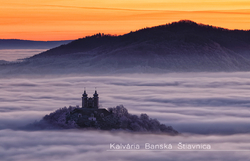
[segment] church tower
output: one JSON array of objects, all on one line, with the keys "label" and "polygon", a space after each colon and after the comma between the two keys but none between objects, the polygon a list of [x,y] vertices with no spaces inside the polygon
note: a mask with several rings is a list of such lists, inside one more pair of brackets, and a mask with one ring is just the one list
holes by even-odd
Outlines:
[{"label": "church tower", "polygon": [[94,108],[97,108],[98,110],[99,104],[99,98],[97,92],[97,91],[96,89],[94,95],[93,93],[94,104]]},{"label": "church tower", "polygon": [[87,104],[88,99],[85,88],[84,91],[84,93],[82,95],[82,108],[87,108],[88,104],[88,102]]}]

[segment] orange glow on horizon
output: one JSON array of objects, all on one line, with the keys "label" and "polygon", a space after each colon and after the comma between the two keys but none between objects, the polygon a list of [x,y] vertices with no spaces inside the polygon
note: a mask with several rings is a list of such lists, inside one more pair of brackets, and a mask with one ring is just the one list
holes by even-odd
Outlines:
[{"label": "orange glow on horizon", "polygon": [[108,0],[104,1],[98,0],[93,0],[90,2],[86,0],[43,0],[45,1],[33,0],[32,2],[25,0],[20,0],[17,2],[13,0],[6,1],[0,0],[1,4],[0,9],[0,39],[13,39],[46,40],[62,40],[75,39],[98,33],[113,34],[123,34],[143,28],[155,26],[185,19],[191,20],[200,23],[231,29],[242,29],[246,30],[250,29],[250,2],[243,0],[222,0],[212,1],[205,0],[201,2],[197,0],[191,0],[187,1],[183,0],[143,0],[125,0],[114,1]]}]

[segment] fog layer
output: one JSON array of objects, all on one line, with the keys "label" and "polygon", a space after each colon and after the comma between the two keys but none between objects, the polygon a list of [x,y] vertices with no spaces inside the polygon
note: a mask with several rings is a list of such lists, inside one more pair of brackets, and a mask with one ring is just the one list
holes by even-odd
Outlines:
[{"label": "fog layer", "polygon": [[250,100],[249,98],[250,94],[249,90],[250,80],[249,73],[186,73],[159,75],[145,75],[141,74],[137,75],[91,76],[73,76],[63,77],[37,78],[23,78],[1,79],[0,84],[1,91],[0,96],[1,101],[0,108],[0,116],[1,121],[0,128],[16,128],[32,121],[39,120],[45,115],[59,108],[66,106],[70,106],[81,105],[81,95],[85,86],[90,97],[92,95],[96,86],[100,99],[100,106],[103,108],[114,107],[121,104],[130,111],[131,114],[137,114],[146,113],[152,118],[156,118],[161,122],[173,126],[178,132],[184,132],[206,134],[223,134],[246,133],[250,132],[249,110]]},{"label": "fog layer", "polygon": [[[86,131],[80,130],[68,131],[64,130],[56,131],[36,131],[30,132],[24,131],[0,130],[0,140],[1,144],[0,151],[1,160],[16,161],[14,160],[37,161],[49,160],[58,161],[65,161],[72,160],[76,161],[89,160],[98,161],[96,160],[110,161],[122,160],[120,161],[133,160],[150,161],[152,160],[163,161],[167,160],[172,161],[208,161],[206,160],[215,161],[219,160],[236,161],[234,160],[243,161],[248,160],[249,156],[249,150],[250,143],[248,134],[241,134],[225,136],[207,135],[181,135],[173,137],[174,136],[143,134],[135,134],[120,132]],[[207,151],[200,150],[196,151],[190,150],[185,151],[176,149],[181,141],[182,144],[211,144],[211,150]],[[138,150],[133,150],[129,151],[125,150],[113,150],[110,148],[110,144],[138,144],[141,148]],[[171,144],[174,148],[171,150],[158,150],[149,149],[145,150],[145,143],[154,144]]]},{"label": "fog layer", "polygon": [[[25,160],[29,161],[38,160],[101,160],[149,160],[170,160],[177,161],[188,160],[186,161],[217,160],[246,160],[250,157],[248,151],[250,148],[249,131],[250,79],[250,73],[245,72],[243,73],[185,73],[158,75],[146,75],[142,74],[132,75],[90,76],[79,75],[64,77],[22,78],[0,79],[0,87],[1,91],[0,96],[0,143],[1,141],[0,152],[1,160]],[[134,134],[122,132],[114,132],[84,131],[80,130],[68,131],[64,130],[58,131],[53,130],[47,131],[19,131],[27,124],[32,123],[36,120],[39,121],[45,115],[65,106],[70,106],[81,105],[81,96],[85,86],[88,93],[91,97],[96,86],[100,99],[100,106],[103,108],[114,107],[121,104],[131,112],[129,113],[138,115],[142,113],[146,113],[152,118],[157,118],[160,122],[171,126],[179,132],[183,133],[175,137],[164,135],[142,134]],[[110,147],[110,143],[121,144],[139,144],[142,148],[147,141],[152,144],[171,143],[175,149],[179,143],[200,144],[211,144],[211,151],[204,151],[167,151],[107,151]]]}]

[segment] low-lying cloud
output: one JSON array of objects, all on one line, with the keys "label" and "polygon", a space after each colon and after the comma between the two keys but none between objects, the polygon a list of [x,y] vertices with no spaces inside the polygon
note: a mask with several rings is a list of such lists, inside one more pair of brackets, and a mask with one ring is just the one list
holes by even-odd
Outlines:
[{"label": "low-lying cloud", "polygon": [[[143,74],[139,75],[99,76],[74,76],[56,77],[50,76],[42,78],[33,78],[32,75],[28,78],[22,78],[0,79],[0,98],[1,102],[0,107],[0,152],[1,160],[25,160],[29,161],[38,160],[73,160],[77,161],[84,160],[166,160],[180,161],[185,160],[189,161],[226,160],[230,161],[241,160],[246,160],[250,157],[248,152],[250,145],[249,139],[250,127],[249,115],[250,95],[250,76],[248,72],[244,73],[175,73],[163,75],[147,75]],[[85,86],[88,94],[91,97],[96,86],[100,99],[100,107],[105,108],[114,107],[121,104],[133,114],[139,115],[145,113],[165,124],[170,125],[182,134],[174,137],[164,135],[142,134],[134,134],[123,132],[94,131],[76,130],[22,131],[19,129],[32,122],[41,120],[43,116],[57,109],[72,105],[72,106],[81,105],[81,96]],[[165,143],[170,143],[176,146],[179,142],[196,144],[201,143],[211,144],[213,151],[204,152],[196,151],[183,152],[181,151],[170,152],[166,151],[148,151],[116,152],[108,151],[110,143],[137,143],[142,145],[146,142],[154,144]]]},{"label": "low-lying cloud", "polygon": [[[248,150],[249,150],[250,143],[246,141],[249,137],[249,134],[240,134],[223,136],[219,135],[205,135],[185,134],[173,137],[166,135],[140,134],[135,134],[120,132],[94,131],[76,130],[44,131],[24,131],[0,130],[0,136],[1,148],[0,152],[1,160],[24,160],[29,161],[38,160],[36,161],[45,160],[59,160],[63,161],[70,160],[78,161],[83,160],[101,160],[105,161],[112,160],[159,160],[182,161],[184,160],[189,161],[226,160],[230,161],[241,160],[247,160],[250,156]],[[170,151],[166,150],[160,151],[149,150],[145,151],[110,151],[110,144],[140,144],[140,150],[144,150],[145,143],[154,144],[171,144],[176,151]],[[180,142],[183,144],[207,144],[211,145],[211,151],[198,151],[188,150],[187,152],[183,151],[178,151],[177,146]]]},{"label": "low-lying cloud", "polygon": [[81,105],[81,95],[85,86],[88,93],[90,97],[94,92],[96,86],[100,97],[100,107],[105,108],[114,107],[121,104],[130,111],[131,114],[137,114],[146,113],[150,116],[168,125],[171,125],[180,132],[199,133],[203,134],[208,132],[218,134],[245,133],[249,132],[248,120],[249,116],[248,111],[250,106],[249,91],[250,78],[247,73],[175,73],[163,75],[145,74],[134,75],[78,76],[62,76],[58,77],[50,76],[42,78],[22,78],[0,79],[0,86],[1,90],[0,97],[1,102],[0,106],[1,124],[0,128],[5,128],[16,129],[17,125],[23,126],[30,121],[39,120],[45,115],[59,108],[72,105],[72,106]]}]

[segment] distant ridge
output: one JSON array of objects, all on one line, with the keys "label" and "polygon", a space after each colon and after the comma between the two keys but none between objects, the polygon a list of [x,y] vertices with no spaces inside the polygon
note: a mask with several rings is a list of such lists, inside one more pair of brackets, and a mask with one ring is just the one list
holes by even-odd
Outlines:
[{"label": "distant ridge", "polygon": [[[35,71],[37,70],[41,73],[45,72],[58,73],[84,73],[131,72],[182,72],[227,71],[250,71],[250,31],[238,30],[232,30],[201,24],[188,20],[181,20],[181,21],[139,30],[118,36],[106,35],[100,33],[73,41],[65,45],[58,46],[47,51],[26,59],[23,63],[18,65],[17,71],[27,71],[28,67]],[[10,65],[12,69],[17,65]]]},{"label": "distant ridge", "polygon": [[73,40],[57,41],[33,41],[29,40],[11,39],[0,39],[0,49],[46,49],[53,48],[59,46],[63,44],[66,44],[72,41]]},{"label": "distant ridge", "polygon": [[47,55],[68,54],[76,52],[88,51],[100,46],[107,45],[111,43],[115,43],[115,44],[124,42],[127,43],[134,43],[138,41],[157,40],[159,41],[164,39],[169,41],[183,40],[188,43],[199,43],[197,44],[216,42],[226,47],[232,48],[231,44],[233,40],[237,40],[233,46],[237,48],[249,46],[250,40],[250,31],[242,30],[231,30],[219,27],[201,24],[188,20],[182,20],[180,21],[166,24],[166,25],[155,26],[155,27],[141,29],[121,36],[116,36],[101,34],[101,33],[90,36],[73,41],[66,45],[60,46],[40,54],[41,55]]}]

